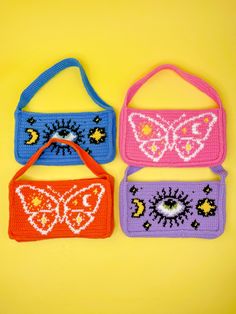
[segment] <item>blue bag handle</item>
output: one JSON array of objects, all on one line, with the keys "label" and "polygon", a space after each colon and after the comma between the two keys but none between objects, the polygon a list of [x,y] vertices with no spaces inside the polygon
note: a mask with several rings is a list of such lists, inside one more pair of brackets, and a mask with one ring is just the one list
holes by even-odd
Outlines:
[{"label": "blue bag handle", "polygon": [[65,69],[71,67],[78,67],[80,71],[82,80],[86,90],[89,95],[96,104],[105,109],[113,110],[113,108],[100,98],[91,85],[85,72],[82,66],[78,60],[74,58],[66,58],[59,62],[54,65],[45,71],[34,80],[21,94],[19,102],[17,106],[17,110],[22,110],[29,102],[42,86],[44,85],[51,79],[60,72]]}]

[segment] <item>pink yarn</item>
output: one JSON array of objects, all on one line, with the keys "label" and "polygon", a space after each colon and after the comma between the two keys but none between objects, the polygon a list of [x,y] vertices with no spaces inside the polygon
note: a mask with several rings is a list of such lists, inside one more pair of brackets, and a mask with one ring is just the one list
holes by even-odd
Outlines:
[{"label": "pink yarn", "polygon": [[[203,80],[181,70],[173,65],[161,65],[152,71],[129,88],[123,106],[120,117],[120,150],[122,158],[127,164],[137,166],[173,166],[182,167],[205,166],[212,166],[222,163],[226,156],[225,114],[220,97],[214,89]],[[147,80],[160,71],[165,69],[173,70],[185,80],[189,82],[211,98],[217,103],[219,108],[208,110],[141,110],[128,108],[128,105],[137,91]]]}]

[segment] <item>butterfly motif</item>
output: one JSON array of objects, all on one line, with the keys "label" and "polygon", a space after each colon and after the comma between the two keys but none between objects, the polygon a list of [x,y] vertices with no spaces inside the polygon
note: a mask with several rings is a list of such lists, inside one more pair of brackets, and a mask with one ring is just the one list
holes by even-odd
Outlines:
[{"label": "butterfly motif", "polygon": [[177,119],[170,123],[157,114],[155,119],[140,113],[131,113],[128,118],[130,124],[134,133],[135,138],[139,145],[140,150],[149,158],[156,162],[157,162],[162,158],[166,151],[171,151],[174,149],[178,155],[183,161],[187,162],[193,158],[204,148],[206,139],[208,139],[213,127],[217,120],[217,116],[210,112],[187,118],[185,114],[181,115],[179,119]]},{"label": "butterfly motif", "polygon": [[100,203],[105,191],[105,189],[103,185],[99,183],[95,183],[78,190],[77,186],[75,185],[68,191],[63,194],[61,194],[53,190],[51,186],[49,186],[45,189],[36,187],[32,185],[21,185],[16,188],[16,192],[19,197],[25,213],[28,215],[28,221],[34,228],[37,231],[43,235],[46,235],[53,230],[54,226],[59,223],[66,223],[69,229],[75,234],[79,234],[83,230],[87,228],[94,219],[95,214],[99,208]]}]

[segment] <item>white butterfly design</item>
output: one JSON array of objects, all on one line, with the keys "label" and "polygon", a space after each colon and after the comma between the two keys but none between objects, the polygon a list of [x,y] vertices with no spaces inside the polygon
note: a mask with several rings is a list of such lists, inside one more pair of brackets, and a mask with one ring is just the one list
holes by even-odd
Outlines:
[{"label": "white butterfly design", "polygon": [[207,112],[187,119],[185,114],[181,115],[179,119],[175,120],[171,123],[157,114],[155,119],[140,113],[131,113],[128,118],[128,120],[132,128],[136,140],[139,144],[140,150],[149,158],[156,162],[157,162],[162,158],[166,151],[171,151],[174,149],[178,155],[183,161],[187,162],[193,158],[204,148],[206,139],[208,139],[213,127],[217,120],[217,116],[211,112]]},{"label": "white butterfly design", "polygon": [[43,235],[46,235],[51,232],[56,224],[65,222],[71,231],[75,234],[79,234],[81,230],[86,229],[89,224],[94,220],[94,216],[98,209],[105,190],[104,186],[99,183],[95,183],[79,190],[75,184],[69,191],[62,194],[54,191],[51,186],[47,186],[47,189],[39,188],[32,185],[21,185],[16,188],[16,192],[19,197],[25,213],[29,216],[28,221],[34,228],[36,230]]}]

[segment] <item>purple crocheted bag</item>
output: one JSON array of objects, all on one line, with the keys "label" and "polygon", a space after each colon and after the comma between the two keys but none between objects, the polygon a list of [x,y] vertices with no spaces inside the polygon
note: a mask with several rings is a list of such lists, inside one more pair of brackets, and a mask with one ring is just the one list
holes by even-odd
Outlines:
[{"label": "purple crocheted bag", "polygon": [[126,171],[125,176],[120,186],[120,219],[122,228],[126,235],[133,237],[179,237],[214,238],[222,234],[224,230],[225,220],[225,179],[227,173],[222,166],[216,166],[211,168],[212,171],[220,176],[221,180],[215,181],[185,182],[170,181],[150,182],[128,182],[128,176],[141,169],[138,167],[128,167]]}]

